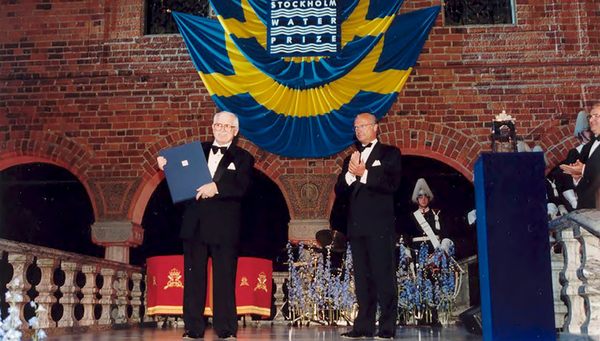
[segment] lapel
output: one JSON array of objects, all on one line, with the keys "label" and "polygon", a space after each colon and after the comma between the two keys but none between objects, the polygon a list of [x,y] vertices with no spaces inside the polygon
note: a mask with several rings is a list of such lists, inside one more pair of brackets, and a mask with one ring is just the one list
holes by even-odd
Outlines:
[{"label": "lapel", "polygon": [[[586,162],[586,170],[584,174],[588,174],[588,168],[591,172],[593,170],[592,174],[596,172],[598,167],[599,164],[600,166],[600,146],[597,147],[594,151],[590,157],[589,152],[591,148],[591,145],[589,150],[588,148],[588,154]],[[587,167],[589,166],[590,168]]]}]

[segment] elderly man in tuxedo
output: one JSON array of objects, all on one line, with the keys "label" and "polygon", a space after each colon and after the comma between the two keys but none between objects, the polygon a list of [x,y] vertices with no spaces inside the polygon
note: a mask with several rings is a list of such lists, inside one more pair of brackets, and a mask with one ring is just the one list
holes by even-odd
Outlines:
[{"label": "elderly man in tuxedo", "polygon": [[[254,159],[248,152],[232,143],[239,130],[239,122],[237,116],[228,111],[215,114],[212,127],[214,141],[203,143],[204,151],[213,181],[197,189],[196,199],[185,202],[180,236],[184,244],[184,291],[183,314],[186,331],[183,335],[183,339],[202,339],[207,325],[203,312],[205,307],[207,287],[207,267],[208,257],[212,257],[214,310],[213,315],[214,330],[220,339],[234,339],[238,328],[235,298],[235,281],[237,265],[237,258],[241,221],[241,202],[243,197],[250,188]],[[163,170],[167,160],[163,157],[157,157],[159,168]]]},{"label": "elderly man in tuxedo", "polygon": [[579,160],[569,165],[561,165],[560,168],[566,173],[571,175],[576,185],[576,191],[578,198],[577,209],[590,208],[600,208],[600,148],[600,110],[600,103],[596,103],[592,108],[588,116],[590,129],[595,137],[582,148]]},{"label": "elderly man in tuxedo", "polygon": [[[354,131],[359,142],[357,151],[344,160],[343,167],[336,184],[335,191],[337,196],[348,198],[349,208],[347,232],[351,247],[354,265],[356,292],[359,309],[352,330],[341,335],[344,338],[359,339],[363,338],[390,339],[394,338],[397,303],[397,290],[395,272],[395,235],[394,194],[400,185],[401,165],[401,153],[398,148],[379,142],[377,138],[378,126],[375,115],[368,113],[362,113],[357,116],[354,122]],[[377,302],[381,308],[378,332],[375,336]]]}]

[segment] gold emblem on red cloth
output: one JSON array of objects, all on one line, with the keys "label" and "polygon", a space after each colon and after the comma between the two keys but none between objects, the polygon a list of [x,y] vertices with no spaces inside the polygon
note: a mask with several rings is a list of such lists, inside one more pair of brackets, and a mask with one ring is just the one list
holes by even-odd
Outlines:
[{"label": "gold emblem on red cloth", "polygon": [[267,280],[266,275],[264,272],[260,272],[262,273],[259,273],[259,277],[257,279],[258,281],[256,286],[254,289],[254,291],[261,290],[265,290],[263,291],[267,292],[267,288],[266,281]]},{"label": "gold emblem on red cloth", "polygon": [[156,277],[154,276],[152,276],[153,286],[156,286],[157,285],[156,281]]},{"label": "gold emblem on red cloth", "polygon": [[250,286],[249,283],[249,282],[246,276],[243,276],[241,279],[240,287],[245,286]]},{"label": "gold emblem on red cloth", "polygon": [[182,276],[180,271],[178,269],[174,268],[169,271],[168,279],[169,277],[169,279],[166,285],[165,284],[164,290],[174,287],[175,288],[182,288],[184,287],[182,282],[181,281]]}]

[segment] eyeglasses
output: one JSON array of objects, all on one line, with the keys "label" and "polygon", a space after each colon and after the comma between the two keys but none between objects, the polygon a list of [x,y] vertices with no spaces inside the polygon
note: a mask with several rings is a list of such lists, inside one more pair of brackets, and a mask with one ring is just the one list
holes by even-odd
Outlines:
[{"label": "eyeglasses", "polygon": [[591,114],[587,116],[589,117],[588,118],[589,120],[594,119],[600,119],[600,114]]},{"label": "eyeglasses", "polygon": [[215,123],[214,122],[213,127],[215,130],[230,132],[236,128],[235,126],[227,124],[219,123]]},{"label": "eyeglasses", "polygon": [[365,124],[357,126],[354,126],[353,129],[354,131],[363,130],[370,126],[374,126],[375,124],[376,123],[371,123],[369,124]]}]

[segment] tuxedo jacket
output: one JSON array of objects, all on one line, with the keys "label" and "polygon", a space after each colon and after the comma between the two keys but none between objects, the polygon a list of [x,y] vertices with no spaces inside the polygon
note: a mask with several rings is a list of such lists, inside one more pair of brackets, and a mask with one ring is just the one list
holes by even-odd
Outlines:
[{"label": "tuxedo jacket", "polygon": [[[218,188],[218,194],[211,198],[189,200],[183,203],[185,205],[180,234],[181,239],[201,238],[199,240],[209,243],[237,245],[239,241],[241,218],[241,202],[250,187],[254,162],[254,158],[245,150],[232,143],[223,156],[212,179]],[[203,147],[207,160],[213,142],[204,142]]]},{"label": "tuxedo jacket", "polygon": [[386,145],[378,142],[374,147],[365,163],[368,172],[367,183],[363,184],[358,179],[348,186],[345,177],[349,167],[350,155],[345,159],[341,173],[338,178],[335,189],[336,196],[348,198],[349,207],[347,231],[349,238],[365,236],[383,236],[395,232],[394,199],[394,194],[398,189],[401,178],[401,152],[397,147]]},{"label": "tuxedo jacket", "polygon": [[596,148],[596,149],[590,157],[589,153],[595,140],[592,140],[582,148],[581,156],[582,154],[581,161],[586,164],[583,176],[577,185],[576,190],[578,197],[578,209],[589,208],[596,208],[596,199],[598,191],[600,188],[600,146]]}]

